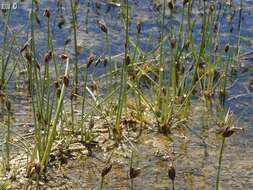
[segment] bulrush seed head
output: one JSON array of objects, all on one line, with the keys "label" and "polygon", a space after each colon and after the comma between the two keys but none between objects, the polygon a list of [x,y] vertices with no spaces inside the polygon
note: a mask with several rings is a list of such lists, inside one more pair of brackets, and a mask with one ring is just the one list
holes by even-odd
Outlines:
[{"label": "bulrush seed head", "polygon": [[108,63],[108,59],[106,58],[105,57],[103,61],[104,67],[106,67]]},{"label": "bulrush seed head", "polygon": [[142,25],[141,27],[141,22],[139,20],[137,23],[136,30],[137,28],[137,33],[140,34],[141,33]]},{"label": "bulrush seed head", "polygon": [[70,55],[69,57],[69,54],[65,53],[66,54],[63,54],[59,57],[64,60],[69,59]]},{"label": "bulrush seed head", "polygon": [[215,5],[213,4],[212,3],[209,7],[210,14],[211,13],[215,10]]},{"label": "bulrush seed head", "polygon": [[45,54],[44,58],[44,62],[47,63],[49,63],[51,61],[52,57],[52,53],[50,50],[49,52]]},{"label": "bulrush seed head", "polygon": [[25,57],[30,65],[31,63],[32,65],[32,53],[30,51],[26,51],[25,53]]},{"label": "bulrush seed head", "polygon": [[173,50],[176,46],[176,38],[174,37],[172,37],[170,41],[170,43]]},{"label": "bulrush seed head", "polygon": [[186,5],[189,1],[190,0],[183,0],[183,5]]},{"label": "bulrush seed head", "polygon": [[6,100],[5,105],[6,103],[6,108],[10,113],[11,109],[11,104],[9,100]]},{"label": "bulrush seed head", "polygon": [[225,138],[229,137],[236,131],[234,130],[230,127],[228,127],[223,131],[222,136]]},{"label": "bulrush seed head", "polygon": [[126,58],[125,62],[126,60],[126,65],[129,65],[131,61],[130,58],[129,54],[128,56],[127,54]]},{"label": "bulrush seed head", "polygon": [[175,167],[172,165],[170,165],[168,171],[168,176],[173,182],[175,180],[176,174]]},{"label": "bulrush seed head", "polygon": [[172,1],[169,1],[168,4],[169,9],[172,10],[174,9],[174,5]]},{"label": "bulrush seed head", "polygon": [[55,81],[54,84],[56,89],[58,89],[60,86],[59,82],[57,81]]},{"label": "bulrush seed head", "polygon": [[45,8],[44,13],[43,15],[48,18],[50,18],[50,13],[48,9],[46,9]]},{"label": "bulrush seed head", "polygon": [[229,47],[230,47],[228,43],[225,47],[225,52],[227,53],[229,51]]},{"label": "bulrush seed head", "polygon": [[140,175],[141,169],[140,168],[136,168],[136,169],[132,167],[130,169],[129,176],[132,180],[133,179],[137,177],[138,177],[139,173]]},{"label": "bulrush seed head", "polygon": [[107,175],[111,170],[112,168],[112,164],[107,165],[109,166],[104,167],[101,173],[102,178],[103,177]]},{"label": "bulrush seed head", "polygon": [[67,88],[69,84],[69,77],[68,76],[64,76],[63,79],[63,83],[64,83]]},{"label": "bulrush seed head", "polygon": [[97,23],[99,27],[101,30],[102,31],[107,34],[108,33],[108,29],[105,22],[102,20],[97,20]]},{"label": "bulrush seed head", "polygon": [[95,58],[93,53],[90,53],[90,54],[87,60],[87,67],[88,69],[93,62],[94,62]]},{"label": "bulrush seed head", "polygon": [[37,175],[39,175],[41,170],[41,164],[39,162],[35,162],[37,163],[34,163],[34,168]]},{"label": "bulrush seed head", "polygon": [[20,53],[21,53],[29,48],[31,46],[27,43],[26,42],[22,48],[21,47]]}]

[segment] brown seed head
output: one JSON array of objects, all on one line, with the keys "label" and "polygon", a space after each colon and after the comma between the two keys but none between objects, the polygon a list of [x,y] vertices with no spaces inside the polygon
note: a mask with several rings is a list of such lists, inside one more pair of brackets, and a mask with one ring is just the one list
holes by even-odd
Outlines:
[{"label": "brown seed head", "polygon": [[11,109],[11,104],[9,100],[7,99],[5,103],[6,104],[6,108],[10,113]]},{"label": "brown seed head", "polygon": [[183,0],[183,5],[186,5],[189,1],[190,0]]},{"label": "brown seed head", "polygon": [[141,33],[142,25],[141,27],[141,23],[142,22],[138,21],[136,26],[137,32],[139,35]]},{"label": "brown seed head", "polygon": [[41,168],[41,164],[39,162],[35,162],[37,163],[34,163],[34,167],[36,174],[40,174]]},{"label": "brown seed head", "polygon": [[223,131],[222,136],[226,138],[231,136],[235,131],[236,130],[234,130],[230,127],[228,127]]},{"label": "brown seed head", "polygon": [[87,67],[88,69],[93,62],[94,62],[95,58],[93,53],[90,53],[90,54],[87,60]]},{"label": "brown seed head", "polygon": [[66,87],[68,87],[69,83],[69,77],[68,76],[64,76],[63,78],[63,82]]},{"label": "brown seed head", "polygon": [[111,170],[112,168],[112,164],[107,165],[109,166],[104,167],[101,173],[102,178],[103,177],[107,175]]},{"label": "brown seed head", "polygon": [[55,81],[54,84],[56,89],[58,89],[60,86],[59,82],[57,81]]},{"label": "brown seed head", "polygon": [[169,9],[172,10],[174,9],[174,5],[172,1],[169,1],[168,4]]},{"label": "brown seed head", "polygon": [[125,63],[126,61],[126,65],[129,65],[131,63],[130,56],[128,54],[126,57]]},{"label": "brown seed head", "polygon": [[25,53],[25,57],[30,65],[31,63],[32,65],[32,53],[30,51],[26,51]]},{"label": "brown seed head", "polygon": [[131,166],[129,173],[129,177],[132,179],[136,178],[137,176],[138,178],[139,173],[140,175],[141,169],[140,168],[136,168],[136,169],[132,167]]},{"label": "brown seed head", "polygon": [[168,172],[168,176],[173,182],[175,180],[176,174],[175,168],[172,164],[171,166],[169,166]]},{"label": "brown seed head", "polygon": [[45,54],[44,58],[44,62],[47,63],[49,63],[51,61],[52,57],[52,53],[50,50],[49,52]]},{"label": "brown seed head", "polygon": [[176,46],[176,38],[174,37],[172,37],[170,41],[170,43],[173,50]]},{"label": "brown seed head", "polygon": [[46,9],[45,8],[44,13],[43,15],[48,18],[50,17],[50,13],[48,9]]},{"label": "brown seed head", "polygon": [[70,57],[70,55],[66,53],[63,54],[59,57],[64,60],[71,58]]},{"label": "brown seed head", "polygon": [[209,7],[210,14],[211,13],[215,10],[215,5],[213,4],[212,3]]},{"label": "brown seed head", "polygon": [[102,31],[107,34],[108,33],[108,29],[105,22],[102,20],[98,20],[97,23],[99,27],[101,30]]},{"label": "brown seed head", "polygon": [[225,52],[227,53],[229,50],[229,45],[228,43],[225,47]]}]

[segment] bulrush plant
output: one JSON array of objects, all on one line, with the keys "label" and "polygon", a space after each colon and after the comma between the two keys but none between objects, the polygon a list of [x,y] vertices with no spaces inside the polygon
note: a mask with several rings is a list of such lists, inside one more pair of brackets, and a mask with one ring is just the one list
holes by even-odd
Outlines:
[{"label": "bulrush plant", "polygon": [[56,109],[55,115],[53,120],[52,125],[50,128],[48,136],[46,140],[46,144],[42,159],[40,162],[41,167],[40,174],[42,174],[46,167],[49,159],[49,157],[52,147],[54,141],[56,136],[56,128],[59,122],[59,120],[62,110],[63,105],[63,101],[66,89],[69,85],[70,78],[70,68],[69,64],[70,56],[67,54],[62,54],[61,58],[65,60],[66,62],[65,73],[62,80],[62,85],[61,89],[60,96],[58,99]]},{"label": "bulrush plant", "polygon": [[218,125],[221,129],[221,137],[222,141],[220,151],[218,163],[218,166],[216,178],[215,190],[219,190],[220,188],[220,177],[222,162],[223,152],[225,147],[225,143],[226,139],[233,135],[234,133],[235,132],[239,130],[239,128],[234,127],[234,123],[232,115],[232,114],[229,109],[224,117],[224,114],[222,113],[221,112],[222,116],[221,121],[218,122]]},{"label": "bulrush plant", "polygon": [[104,186],[104,180],[106,176],[107,175],[111,172],[112,168],[112,164],[110,162],[113,155],[113,151],[109,156],[109,157],[106,162],[105,165],[106,166],[102,169],[101,174],[101,178],[100,183],[99,190],[103,190]]}]

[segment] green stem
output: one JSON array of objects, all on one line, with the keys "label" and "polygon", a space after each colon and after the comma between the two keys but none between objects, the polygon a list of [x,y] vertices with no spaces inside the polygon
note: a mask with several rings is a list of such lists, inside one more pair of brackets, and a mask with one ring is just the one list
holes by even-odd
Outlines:
[{"label": "green stem", "polygon": [[223,151],[225,143],[225,137],[223,137],[222,141],[221,150],[220,148],[219,162],[217,174],[216,181],[216,188],[214,189],[219,190],[220,175],[222,161]]},{"label": "green stem", "polygon": [[[65,91],[67,86],[66,86],[64,82],[62,85],[60,97],[58,101],[57,107],[56,109],[56,113],[52,126],[51,130],[50,130],[48,139],[45,151],[43,155],[43,157],[41,162],[42,170],[41,168],[41,173],[42,173],[47,165],[49,157],[50,152],[55,138],[56,130],[56,126],[57,126],[61,111],[62,111],[62,108]],[[66,61],[66,65],[65,74],[66,77],[69,77],[69,72],[70,74],[69,67],[69,57]]]}]

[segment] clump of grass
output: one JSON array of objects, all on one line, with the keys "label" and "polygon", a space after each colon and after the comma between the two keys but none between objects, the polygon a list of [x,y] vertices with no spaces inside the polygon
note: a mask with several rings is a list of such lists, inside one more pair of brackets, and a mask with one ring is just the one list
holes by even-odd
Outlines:
[{"label": "clump of grass", "polygon": [[63,78],[63,82],[62,84],[60,96],[57,103],[56,111],[54,119],[52,125],[51,129],[50,129],[47,141],[46,146],[42,159],[40,163],[41,164],[41,168],[40,173],[42,173],[46,167],[48,162],[50,152],[56,135],[56,127],[59,121],[60,114],[62,110],[63,105],[63,101],[65,93],[65,91],[69,84],[70,76],[69,77],[70,72],[69,59],[70,59],[69,55],[62,54],[62,58],[66,60],[66,63],[65,74]]}]

